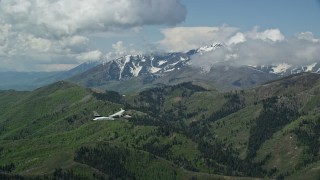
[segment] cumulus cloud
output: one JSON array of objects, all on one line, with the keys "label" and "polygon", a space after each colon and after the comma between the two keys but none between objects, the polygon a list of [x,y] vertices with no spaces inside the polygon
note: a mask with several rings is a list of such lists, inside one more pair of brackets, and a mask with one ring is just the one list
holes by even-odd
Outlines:
[{"label": "cumulus cloud", "polygon": [[126,46],[122,41],[115,42],[117,43],[112,44],[112,50],[105,55],[104,58],[104,59],[108,61],[127,55],[137,54],[141,54],[144,52],[141,50],[135,49],[133,45]]},{"label": "cumulus cloud", "polygon": [[7,39],[7,37],[8,37],[12,27],[13,26],[9,24],[5,24],[1,26],[0,27],[0,40],[1,44],[4,44]]},{"label": "cumulus cloud", "polygon": [[232,56],[232,52],[227,48],[219,48],[214,51],[208,52],[201,55],[196,55],[192,56],[191,61],[192,59],[192,65],[194,66],[203,68],[203,70],[208,71],[209,71],[211,67],[217,64],[230,60],[230,59]]},{"label": "cumulus cloud", "polygon": [[103,53],[102,52],[98,50],[93,50],[95,51],[91,51],[83,53],[82,53],[76,56],[77,59],[83,62],[90,61],[94,61],[98,60],[102,57]]},{"label": "cumulus cloud", "polygon": [[220,27],[178,27],[163,29],[162,34],[164,35],[164,39],[160,41],[160,44],[170,51],[187,51],[191,49],[197,48],[209,44],[220,43],[228,45],[234,45],[245,42],[249,40],[259,40],[273,42],[271,43],[284,41],[285,38],[279,29],[268,29],[260,32],[258,27],[254,27],[251,31],[245,32],[239,32],[237,27],[223,26]]},{"label": "cumulus cloud", "polygon": [[119,41],[114,44],[112,44],[112,47],[114,51],[111,53],[114,53],[114,56],[117,57],[123,56],[126,55],[127,51],[127,49],[124,45],[122,41]]},{"label": "cumulus cloud", "polygon": [[266,41],[266,40],[275,42],[279,41],[283,41],[285,38],[283,34],[281,33],[279,29],[268,29],[264,31],[260,32],[258,31],[259,29],[260,28],[256,27],[252,30],[253,31],[247,32],[247,36],[252,39],[258,39]]},{"label": "cumulus cloud", "polygon": [[170,51],[185,51],[199,47],[213,42],[217,42],[217,43],[226,41],[227,39],[237,31],[237,28],[231,27],[223,26],[221,27],[177,27],[164,29],[161,31],[164,36],[164,39],[160,41],[160,44]]},{"label": "cumulus cloud", "polygon": [[211,52],[200,55],[197,55],[192,58],[193,65],[201,67],[209,67],[218,63],[227,62],[236,65],[263,65],[276,64],[284,62],[295,65],[308,65],[308,63],[319,62],[320,60],[320,41],[310,32],[299,33],[295,38],[286,38],[279,29],[268,29],[263,31],[259,31],[255,27],[252,31],[246,32],[237,32],[232,36],[224,41],[220,42],[220,43],[224,44],[224,47]]},{"label": "cumulus cloud", "polygon": [[89,42],[89,38],[84,36],[76,35],[75,36],[71,36],[65,37],[60,40],[60,43],[62,47],[71,47],[75,46],[84,45],[88,43]]},{"label": "cumulus cloud", "polygon": [[81,32],[104,31],[110,31],[123,28],[134,27],[145,25],[166,24],[173,25],[182,22],[186,16],[186,8],[177,0],[126,0],[80,0],[82,1],[74,0],[16,0],[2,0],[0,3],[0,15],[2,19],[15,25],[15,29],[21,29],[30,31],[34,34],[38,34],[43,36],[56,35],[54,36],[71,35]]},{"label": "cumulus cloud", "polygon": [[320,40],[316,38],[312,32],[306,31],[308,32],[302,32],[298,34],[297,33],[297,38],[301,40],[305,40],[315,42],[319,42]]},{"label": "cumulus cloud", "polygon": [[19,33],[17,42],[18,40],[19,45],[23,47],[25,51],[29,51],[30,52],[32,50],[39,52],[48,52],[51,48],[52,44],[50,40],[34,36],[29,34],[25,35],[24,34],[20,34]]},{"label": "cumulus cloud", "polygon": [[226,43],[228,45],[238,44],[246,41],[246,38],[244,34],[240,32],[237,33],[229,39]]},{"label": "cumulus cloud", "polygon": [[[143,25],[175,25],[185,20],[187,10],[178,0],[94,0],[83,0],[79,1],[75,0],[0,0],[0,59],[3,61],[2,66],[6,66],[10,69],[16,69],[34,71],[40,70],[36,64],[55,62],[56,58],[64,59],[65,63],[56,64],[51,66],[54,70],[59,67],[67,67],[74,66],[86,60],[94,60],[101,56],[101,50],[90,50],[90,35],[95,34],[116,34],[120,32],[132,31],[134,33],[140,30]],[[26,58],[30,58],[34,60],[27,62]],[[32,67],[35,69],[27,69]]]}]

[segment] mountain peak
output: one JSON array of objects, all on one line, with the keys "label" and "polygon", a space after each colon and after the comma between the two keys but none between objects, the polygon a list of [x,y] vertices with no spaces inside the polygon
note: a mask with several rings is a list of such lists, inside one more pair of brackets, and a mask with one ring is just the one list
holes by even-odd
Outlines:
[{"label": "mountain peak", "polygon": [[205,46],[201,47],[196,50],[196,53],[202,54],[204,53],[213,51],[219,48],[223,47],[223,45],[219,43],[215,43],[208,46]]},{"label": "mountain peak", "polygon": [[142,75],[148,75],[160,73],[164,73],[179,69],[188,64],[189,59],[190,60],[189,56],[184,53],[164,53],[166,54],[150,55],[127,55],[114,60],[109,62],[108,71],[108,75],[111,79],[115,80],[119,80],[127,78],[136,77]]}]

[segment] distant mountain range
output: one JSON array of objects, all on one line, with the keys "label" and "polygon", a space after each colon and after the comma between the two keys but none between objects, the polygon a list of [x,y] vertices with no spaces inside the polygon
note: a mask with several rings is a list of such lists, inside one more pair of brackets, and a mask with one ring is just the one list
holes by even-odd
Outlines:
[{"label": "distant mountain range", "polygon": [[267,73],[271,73],[276,74],[282,76],[284,76],[296,74],[304,72],[310,72],[319,73],[320,71],[320,64],[316,62],[315,62],[308,65],[292,65],[285,63],[274,64],[268,65],[248,66],[253,68]]},{"label": "distant mountain range", "polygon": [[209,66],[193,66],[193,60],[207,53],[213,53],[220,48],[228,48],[224,45],[218,43],[183,52],[165,53],[142,55],[128,55],[109,61],[103,60],[96,62],[86,62],[68,71],[52,73],[35,73],[31,78],[27,78],[25,73],[11,73],[11,76],[6,76],[6,73],[0,73],[3,78],[0,78],[0,82],[11,82],[9,83],[1,83],[0,89],[9,89],[30,90],[60,80],[68,79],[70,81],[90,87],[115,90],[122,92],[140,91],[145,88],[152,87],[162,84],[175,84],[187,81],[197,81],[220,90],[225,90],[250,88],[266,82],[286,76],[303,72],[312,72],[316,73],[320,72],[320,63],[316,62],[304,65],[292,65],[285,62],[267,65],[249,65],[235,66],[232,61],[221,61],[218,59],[212,59],[215,63]]},{"label": "distant mountain range", "polygon": [[193,58],[201,57],[207,53],[211,53],[220,48],[227,48],[223,45],[218,43],[185,52],[168,53],[148,55],[129,55],[107,62],[103,62],[83,73],[76,75],[69,79],[73,82],[79,83],[89,87],[94,87],[119,91],[124,92],[139,91],[145,88],[156,86],[160,84],[175,84],[188,81],[198,82],[220,90],[225,90],[249,88],[253,87],[271,80],[277,79],[286,76],[303,72],[319,72],[320,64],[315,62],[309,65],[300,66],[296,66],[285,63],[266,65],[251,65],[235,66],[232,61],[225,61],[213,60],[215,63],[211,66],[202,67],[193,65]]},{"label": "distant mountain range", "polygon": [[91,68],[95,67],[97,65],[101,63],[99,62],[86,62],[68,71],[52,72],[0,72],[0,89],[3,90],[13,89],[16,90],[32,90],[43,86],[60,80],[63,80],[84,72]]}]

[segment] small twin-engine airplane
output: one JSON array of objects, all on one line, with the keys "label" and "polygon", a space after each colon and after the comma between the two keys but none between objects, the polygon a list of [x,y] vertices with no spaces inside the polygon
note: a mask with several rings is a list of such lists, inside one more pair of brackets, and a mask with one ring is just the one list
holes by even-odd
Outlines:
[{"label": "small twin-engine airplane", "polygon": [[130,118],[132,117],[128,115],[124,115],[125,109],[124,111],[121,107],[121,110],[118,112],[117,112],[114,114],[107,116],[101,116],[95,111],[93,111],[94,115],[95,118],[92,120],[115,120],[115,118],[122,118],[120,117],[126,118]]}]

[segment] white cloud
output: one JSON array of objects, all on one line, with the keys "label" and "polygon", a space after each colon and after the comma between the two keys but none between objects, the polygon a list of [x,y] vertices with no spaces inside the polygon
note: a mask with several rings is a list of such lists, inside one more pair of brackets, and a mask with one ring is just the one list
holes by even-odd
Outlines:
[{"label": "white cloud", "polygon": [[[127,31],[133,31],[127,34],[134,34],[140,31],[143,25],[174,25],[184,21],[187,13],[186,8],[177,0],[92,0],[0,0],[0,59],[7,59],[1,66],[5,69],[16,69],[23,70],[31,67],[33,71],[41,70],[36,64],[56,62],[58,57],[66,62],[53,64],[47,68],[57,69],[53,67],[67,67],[72,65],[63,65],[66,64],[76,64],[75,59],[80,63],[86,60],[97,60],[101,55],[101,50],[89,51],[87,50],[97,48],[90,48],[95,43],[90,43],[90,36],[93,34],[121,34]],[[27,60],[25,58],[32,58]]]},{"label": "white cloud", "polygon": [[108,61],[113,60],[115,59],[129,54],[132,55],[142,54],[143,53],[142,50],[135,49],[133,45],[127,46],[121,41],[115,42],[117,43],[112,44],[112,51],[108,52],[104,57],[104,59]]},{"label": "white cloud", "polygon": [[205,71],[209,71],[212,66],[218,63],[220,63],[231,59],[232,57],[232,53],[229,48],[219,48],[215,50],[210,52],[205,53],[200,55],[200,54],[192,56],[191,61],[192,59],[192,65],[194,66],[203,68]]},{"label": "white cloud", "polygon": [[259,29],[260,28],[256,27],[251,31],[246,33],[247,38],[256,39],[267,41],[277,42],[282,41],[286,38],[284,36],[279,29],[268,29],[264,31],[260,32],[258,31]]},{"label": "white cloud", "polygon": [[111,31],[121,28],[135,27],[144,25],[165,24],[173,25],[182,22],[186,16],[186,8],[176,0],[126,0],[80,0],[40,0],[2,0],[0,3],[0,16],[4,21],[11,22],[18,29],[28,30],[30,32],[44,36],[53,35],[57,36],[66,35],[72,35],[80,32]]},{"label": "white cloud", "polygon": [[76,36],[70,36],[62,38],[60,41],[61,46],[65,47],[72,46],[84,45],[88,43],[89,42],[89,38],[84,36],[74,35]]},{"label": "white cloud", "polygon": [[205,45],[216,42],[217,43],[221,43],[226,41],[231,36],[236,32],[237,28],[231,27],[223,26],[221,27],[178,27],[163,29],[162,32],[163,36],[164,34],[164,39],[159,43],[162,45],[168,50],[171,51],[185,51]]},{"label": "white cloud", "polygon": [[320,41],[310,32],[299,33],[296,38],[286,39],[278,29],[268,29],[263,31],[259,31],[255,27],[252,31],[246,32],[237,32],[223,43],[226,45],[222,48],[202,55],[194,56],[193,58],[193,65],[200,67],[211,66],[219,62],[228,61],[236,65],[265,65],[284,62],[295,65],[306,65],[315,62],[320,62]]},{"label": "white cloud", "polygon": [[160,41],[160,44],[164,46],[167,50],[172,51],[186,51],[192,49],[197,48],[201,46],[216,43],[221,43],[229,45],[233,45],[247,41],[248,39],[255,40],[260,40],[274,42],[282,42],[285,38],[279,29],[268,29],[264,31],[259,31],[259,27],[254,27],[251,31],[247,32],[237,32],[239,28],[224,26],[221,27],[179,27],[169,28],[162,30],[162,34],[164,35],[164,39]]},{"label": "white cloud", "polygon": [[235,35],[230,38],[226,44],[229,45],[237,44],[242,43],[246,41],[246,38],[244,34],[240,32],[237,32]]},{"label": "white cloud", "polygon": [[[20,36],[22,41],[21,42],[26,44],[24,46],[29,48],[38,52],[48,52],[51,48],[51,41],[47,39],[36,37],[35,37],[32,35],[28,35],[26,36]],[[28,50],[27,48],[26,50]]]},{"label": "white cloud", "polygon": [[12,26],[11,24],[5,24],[1,26],[0,27],[0,43],[3,44],[4,44],[8,37],[11,30]]},{"label": "white cloud", "polygon": [[306,32],[302,32],[297,35],[297,38],[301,40],[305,40],[313,42],[319,42],[320,40],[316,38],[315,37],[313,33],[308,31]]},{"label": "white cloud", "polygon": [[85,52],[77,55],[76,58],[81,61],[83,62],[90,61],[94,61],[98,60],[102,57],[103,53],[102,52],[98,50],[94,50],[94,51]]},{"label": "white cloud", "polygon": [[116,57],[118,57],[126,55],[127,51],[127,49],[124,45],[122,41],[119,41],[114,44],[112,44],[112,48],[114,49],[114,52],[113,52]]}]

